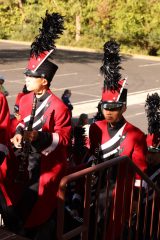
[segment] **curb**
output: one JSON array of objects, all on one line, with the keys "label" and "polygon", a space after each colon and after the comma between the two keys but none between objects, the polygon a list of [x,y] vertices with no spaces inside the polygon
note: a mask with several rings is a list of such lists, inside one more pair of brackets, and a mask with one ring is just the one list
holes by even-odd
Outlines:
[{"label": "curb", "polygon": [[[85,48],[75,47],[59,45],[56,45],[57,49],[64,50],[78,51],[83,52],[89,52],[98,53],[102,53],[102,51],[97,49],[98,50],[94,49]],[[149,60],[156,61],[160,61],[160,57],[154,56],[144,55],[132,54],[128,54],[123,52],[121,53],[124,57],[125,56],[132,58],[144,59]],[[0,42],[8,43],[19,44],[29,46],[31,45],[31,42],[20,41],[12,40],[8,40],[0,39]]]},{"label": "curb", "polygon": [[[91,52],[100,53],[103,51],[96,49],[98,50],[94,49],[86,48],[74,47],[70,46],[56,45],[56,48],[64,50],[78,51]],[[8,40],[0,39],[0,42],[17,44],[26,45],[30,46],[32,42],[20,41],[12,40]]]},{"label": "curb", "polygon": [[160,61],[160,57],[156,56],[158,57],[154,56],[145,55],[131,54],[132,55],[128,54],[130,55],[126,54],[123,53],[123,55],[127,56],[127,55],[132,58],[137,59],[143,59],[156,61]]},{"label": "curb", "polygon": [[31,45],[31,42],[20,41],[12,40],[8,40],[0,39],[0,42],[4,43],[2,42],[7,43],[19,44],[26,45]]}]

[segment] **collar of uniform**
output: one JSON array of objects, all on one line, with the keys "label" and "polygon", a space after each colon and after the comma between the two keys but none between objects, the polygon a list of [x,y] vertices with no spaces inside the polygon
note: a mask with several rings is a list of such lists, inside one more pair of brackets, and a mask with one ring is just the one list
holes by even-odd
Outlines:
[{"label": "collar of uniform", "polygon": [[38,103],[39,102],[43,102],[50,94],[47,90],[40,98],[37,98]]},{"label": "collar of uniform", "polygon": [[115,126],[111,126],[110,123],[107,123],[107,126],[109,130],[118,130],[123,126],[126,121],[123,116],[122,119],[118,122],[117,122]]}]

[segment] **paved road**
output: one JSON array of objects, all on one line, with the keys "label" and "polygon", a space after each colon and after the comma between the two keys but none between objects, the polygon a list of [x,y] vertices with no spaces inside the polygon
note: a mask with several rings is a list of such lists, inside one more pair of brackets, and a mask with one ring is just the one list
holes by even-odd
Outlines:
[{"label": "paved road", "polygon": [[[59,68],[52,82],[51,88],[55,94],[61,97],[63,91],[67,88],[71,89],[72,93],[71,100],[74,106],[73,117],[77,118],[81,112],[87,112],[91,118],[95,113],[97,104],[101,96],[101,90],[103,83],[103,78],[99,73],[99,69],[102,63],[102,53],[98,53],[81,51],[76,51],[66,50],[58,48],[55,53],[55,62],[59,67]],[[122,76],[128,78],[128,108],[125,115],[128,120],[133,123],[147,133],[147,121],[144,109],[144,104],[147,94],[152,92],[159,91],[160,73],[160,59],[155,60],[154,58],[148,59],[137,57],[133,57],[124,55],[126,56],[122,56],[122,68],[123,66]],[[3,75],[6,79],[5,86],[11,95],[7,97],[11,113],[13,111],[13,107],[16,95],[22,90],[25,80],[23,73],[24,69],[26,68],[28,59],[30,46],[26,44],[4,42],[0,40],[0,75]]]}]

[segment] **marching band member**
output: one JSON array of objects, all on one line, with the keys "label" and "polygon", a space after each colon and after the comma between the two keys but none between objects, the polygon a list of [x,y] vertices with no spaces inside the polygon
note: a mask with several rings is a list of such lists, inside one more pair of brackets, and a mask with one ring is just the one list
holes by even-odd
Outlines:
[{"label": "marching band member", "polygon": [[[58,68],[58,67],[53,61],[52,56],[55,49],[54,42],[63,31],[63,17],[57,13],[50,14],[47,12],[44,20],[43,18],[43,25],[39,35],[32,44],[30,57],[27,68],[25,72],[27,90],[31,92],[22,97],[19,103],[19,107],[20,121],[16,128],[16,132],[14,136],[11,140],[15,147],[20,149],[20,153],[18,169],[15,179],[14,185],[23,186],[23,190],[20,192],[19,197],[13,205],[15,213],[19,220],[17,232],[29,238],[38,240],[45,239],[53,239],[56,233],[55,222],[57,202],[57,194],[59,183],[65,172],[67,154],[67,150],[70,138],[71,126],[71,117],[68,109],[62,101],[49,89],[52,79]],[[8,196],[10,197],[15,194],[12,189],[6,186]],[[12,224],[16,225],[16,221]]]},{"label": "marching band member", "polygon": [[[151,180],[155,183],[158,188],[160,188],[160,96],[156,92],[152,94],[147,96],[145,104],[145,109],[147,117],[148,126],[148,130],[147,139],[146,138],[148,148],[147,157],[147,172],[146,172],[150,179]],[[158,228],[159,210],[158,212],[159,206],[159,197],[157,197],[153,199],[154,194],[153,193],[153,189],[148,188],[146,182],[143,182],[143,187],[145,191],[145,194],[148,190],[148,207],[146,227],[146,239],[150,239],[150,228],[151,224],[150,221],[150,217],[152,213],[152,209],[154,203],[154,206],[154,221],[152,233],[152,237],[153,239],[157,239],[156,235]],[[145,195],[144,193],[143,202],[145,205],[147,200],[146,193]]]},{"label": "marching band member", "polygon": [[145,110],[147,114],[148,124],[148,129],[147,140],[146,138],[148,148],[147,159],[147,167],[148,165],[147,171],[150,176],[151,180],[155,180],[154,181],[158,180],[157,177],[159,176],[160,160],[160,114],[159,116],[160,108],[160,96],[157,94],[159,93],[155,93],[151,95],[148,95],[146,101],[145,106]]},{"label": "marching band member", "polygon": [[[119,55],[119,45],[114,41],[109,41],[104,44],[104,53],[103,64],[101,68],[101,72],[104,76],[104,85],[102,93],[101,110],[105,119],[97,121],[90,126],[90,146],[92,154],[94,154],[99,151],[100,162],[106,161],[115,157],[122,156],[127,156],[144,172],[146,168],[146,155],[147,151],[146,140],[145,134],[139,129],[130,123],[125,119],[123,115],[127,108],[127,90],[125,86],[126,82],[126,79],[121,79],[120,68],[121,59]],[[120,204],[117,210],[116,226],[115,239],[119,239],[119,236],[121,224],[121,210],[122,204]],[[121,203],[122,199],[122,192],[120,188],[116,193],[119,198],[119,203]],[[124,180],[125,174],[123,168],[121,170],[121,176],[124,176],[120,179],[122,187]],[[111,216],[109,224],[111,228],[110,229],[110,234],[112,231],[111,229],[114,221]],[[115,169],[113,173],[114,174],[113,179],[117,177]],[[107,239],[112,239],[111,236],[107,235]]]},{"label": "marching band member", "polygon": [[2,164],[4,159],[8,153],[8,147],[7,147],[9,140],[9,136],[8,131],[10,124],[10,116],[9,109],[7,101],[5,97],[1,92],[0,94],[0,165]]}]

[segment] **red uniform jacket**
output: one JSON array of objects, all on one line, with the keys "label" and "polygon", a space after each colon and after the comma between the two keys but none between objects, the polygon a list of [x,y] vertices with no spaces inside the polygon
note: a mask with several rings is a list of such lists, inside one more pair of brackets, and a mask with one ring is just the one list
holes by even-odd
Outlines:
[{"label": "red uniform jacket", "polygon": [[[102,157],[105,158],[109,157],[114,154],[118,153],[119,156],[128,156],[143,172],[146,168],[146,152],[147,154],[146,138],[145,134],[139,129],[128,122],[126,122],[113,138],[110,137],[107,129],[107,125],[106,120],[101,120],[103,121],[98,121],[94,123],[90,126],[90,138],[91,150],[93,154],[98,147],[102,150]],[[111,151],[109,150],[111,147]]]},{"label": "red uniform jacket", "polygon": [[[38,195],[38,199],[31,212],[26,222],[26,227],[33,227],[41,224],[48,220],[51,215],[56,207],[57,201],[57,192],[60,181],[65,172],[66,161],[67,155],[67,149],[70,138],[71,125],[70,118],[70,114],[67,108],[61,100],[57,97],[48,89],[49,96],[44,100],[39,109],[36,110],[37,121],[35,125],[37,124],[41,124],[43,128],[39,131],[43,131],[52,133],[52,144],[45,149],[41,153],[41,158],[40,173]],[[25,124],[30,117],[31,111],[32,111],[33,93],[29,93],[24,96],[21,99],[19,106],[19,112],[21,116],[21,122],[17,125],[21,125],[25,130],[26,126]],[[12,202],[14,202],[16,197],[12,194],[13,189],[8,188],[7,190],[10,197],[12,197]],[[38,118],[39,114],[43,111],[40,118]],[[33,123],[33,129],[35,127]]]},{"label": "red uniform jacket", "polygon": [[8,130],[10,126],[10,115],[7,101],[5,97],[1,92],[0,95],[0,151],[4,152],[7,156],[8,151],[8,147],[7,146],[9,141],[9,137]]},{"label": "red uniform jacket", "polygon": [[[18,123],[18,118],[17,120],[16,116],[13,116],[10,120],[11,124],[10,125],[10,137],[12,138],[15,134],[16,127]],[[15,104],[18,109],[19,107],[19,103],[21,99],[25,94],[26,93],[21,92],[19,93],[18,94],[16,98],[15,103]],[[18,111],[19,113],[19,110]]]},{"label": "red uniform jacket", "polygon": [[15,105],[18,105],[19,106],[20,99],[26,94],[22,92],[21,92],[19,93],[18,94],[15,101]]},{"label": "red uniform jacket", "polygon": [[6,175],[6,172],[8,172],[8,165],[9,163],[10,172],[12,172],[12,167],[13,167],[14,170],[14,161],[12,165],[12,161],[10,161],[10,160],[13,155],[13,152],[9,137],[10,121],[10,116],[9,109],[7,101],[5,97],[1,92],[0,94],[0,151],[4,152],[6,156],[1,166],[0,167],[0,189],[3,193],[7,200],[7,204],[10,205],[11,205],[11,203],[10,199],[7,194],[3,180]]}]

